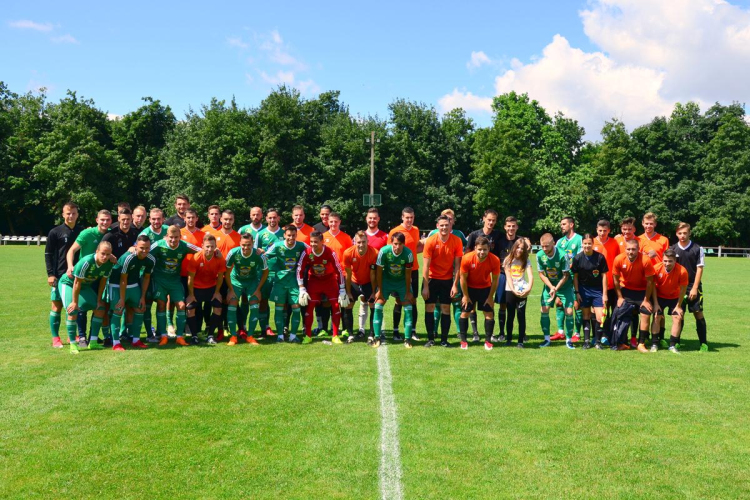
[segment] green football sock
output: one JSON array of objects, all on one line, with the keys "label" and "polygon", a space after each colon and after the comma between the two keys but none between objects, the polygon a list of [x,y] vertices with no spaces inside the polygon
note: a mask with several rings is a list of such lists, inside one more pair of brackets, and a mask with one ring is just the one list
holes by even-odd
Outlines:
[{"label": "green football sock", "polygon": [[167,325],[170,326],[174,326],[174,320],[175,310],[172,308],[167,316]]},{"label": "green football sock", "polygon": [[440,315],[439,304],[438,304],[433,312],[434,322],[435,325],[438,325],[440,320]]},{"label": "green football sock", "polygon": [[565,335],[567,340],[570,340],[572,338],[574,327],[574,315],[565,315],[564,323],[565,325]]},{"label": "green football sock", "polygon": [[565,319],[565,313],[563,308],[561,307],[556,307],[556,318],[558,331],[560,331],[564,329]]},{"label": "green football sock", "polygon": [[282,335],[285,323],[285,309],[284,305],[275,305],[274,322],[277,335]]},{"label": "green football sock", "polygon": [[375,335],[375,338],[379,339],[382,338],[383,307],[384,304],[376,303],[374,308],[373,315],[373,327]]},{"label": "green football sock", "polygon": [[51,311],[50,310],[49,321],[51,336],[54,338],[59,336],[59,332],[61,321],[61,315],[59,312]]},{"label": "green football sock", "polygon": [[183,336],[185,328],[186,318],[186,314],[184,310],[178,310],[176,313],[176,335],[179,337]]},{"label": "green football sock", "polygon": [[[152,336],[152,315],[151,310],[152,306],[152,302],[147,302],[143,316],[143,323],[146,329],[147,336]],[[137,333],[138,337],[140,334],[140,329]]]},{"label": "green football sock", "polygon": [[541,328],[545,339],[549,339],[550,335],[550,317],[549,312],[541,312],[540,322]]},{"label": "green football sock", "polygon": [[405,337],[407,340],[411,339],[412,330],[413,324],[413,309],[412,305],[407,305],[403,307],[405,319],[404,320],[404,329]]},{"label": "green football sock", "polygon": [[91,324],[90,337],[90,342],[98,340],[99,333],[104,319],[96,316],[92,316]]},{"label": "green football sock", "polygon": [[230,304],[227,308],[227,320],[229,331],[231,336],[236,336],[237,320],[237,307]]},{"label": "green football sock", "polygon": [[156,336],[162,336],[166,335],[166,331],[167,315],[166,311],[157,311],[156,316]]},{"label": "green football sock", "polygon": [[[268,309],[264,310],[266,311],[259,311],[259,316],[258,316],[261,329],[261,330],[265,330],[266,328],[270,326],[269,323],[270,313]],[[280,331],[283,332],[283,329]]]},{"label": "green football sock", "polygon": [[249,305],[249,319],[247,332],[250,337],[254,334],[259,318],[259,304],[255,303]]},{"label": "green football sock", "polygon": [[583,326],[583,322],[582,309],[581,311],[580,309],[575,311],[575,328],[576,332],[580,335],[581,330]]},{"label": "green football sock", "polygon": [[77,322],[75,319],[71,320],[66,318],[66,329],[71,345],[75,343],[77,334]]},{"label": "green football sock", "polygon": [[102,332],[105,339],[110,338],[112,337],[111,330],[110,326],[108,325],[106,326],[102,326]]},{"label": "green football sock", "polygon": [[111,328],[112,336],[113,340],[119,342],[120,338],[120,330],[122,315],[113,314],[111,318]]},{"label": "green football sock", "polygon": [[290,335],[296,335],[298,332],[299,326],[301,322],[301,312],[300,308],[293,308],[291,311],[291,318]]},{"label": "green football sock", "polygon": [[140,333],[143,321],[144,321],[144,313],[135,313],[133,316],[133,321],[130,330],[131,337],[133,342],[140,341]]},{"label": "green football sock", "polygon": [[[238,305],[237,322],[238,330],[242,330],[246,328],[249,307],[247,302],[244,301]],[[247,328],[248,335],[253,335],[254,331]]]},{"label": "green football sock", "polygon": [[461,309],[459,305],[459,303],[454,303],[453,306],[453,317],[455,324],[457,333],[460,330],[459,323],[461,315]]}]

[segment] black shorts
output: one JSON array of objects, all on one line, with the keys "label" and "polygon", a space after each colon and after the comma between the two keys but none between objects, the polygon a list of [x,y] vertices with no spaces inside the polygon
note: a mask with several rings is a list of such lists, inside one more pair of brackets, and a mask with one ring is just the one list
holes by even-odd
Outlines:
[{"label": "black shorts", "polygon": [[471,312],[475,309],[487,312],[494,312],[494,307],[487,305],[486,302],[490,294],[491,287],[483,288],[472,288],[468,287],[469,295],[469,299],[471,302],[468,308],[464,308],[462,304],[462,312]]},{"label": "black shorts", "polygon": [[353,298],[356,300],[360,297],[364,297],[365,300],[372,303],[375,300],[370,298],[373,292],[372,283],[368,283],[361,285],[351,282],[351,290]]},{"label": "black shorts", "polygon": [[615,289],[613,288],[614,289],[610,289],[607,291],[608,303],[607,305],[609,309],[610,308],[614,309],[617,305],[617,294]]},{"label": "black shorts", "polygon": [[692,288],[692,284],[688,286],[687,291],[686,298],[685,296],[684,301],[687,305],[688,312],[694,313],[703,311],[703,300],[702,283],[700,283],[698,287],[698,293],[694,301],[690,301],[688,297],[689,292]]},{"label": "black shorts", "polygon": [[646,308],[641,306],[641,305],[645,298],[646,292],[645,290],[632,290],[625,288],[621,288],[621,292],[623,297],[625,301],[631,303],[635,308],[639,310],[641,314],[650,315],[652,314]]},{"label": "black shorts", "polygon": [[668,310],[670,311],[670,315],[675,315],[675,309],[678,303],[678,298],[671,299],[658,297],[658,303],[663,313]]},{"label": "black shorts", "polygon": [[454,280],[450,279],[439,280],[441,279],[430,279],[428,286],[429,291],[429,295],[424,304],[432,304],[439,303],[445,305],[451,304],[451,299],[450,295]]},{"label": "black shorts", "polygon": [[194,288],[194,295],[197,303],[200,304],[206,303],[210,303],[212,307],[221,307],[221,302],[216,303],[213,301],[213,297],[215,289],[215,287],[210,287],[208,288]]}]

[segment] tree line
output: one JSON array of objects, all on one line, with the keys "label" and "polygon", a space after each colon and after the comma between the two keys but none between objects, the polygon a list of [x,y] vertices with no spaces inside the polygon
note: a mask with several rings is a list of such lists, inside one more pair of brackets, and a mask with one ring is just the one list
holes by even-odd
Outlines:
[{"label": "tree line", "polygon": [[165,208],[170,215],[175,195],[185,193],[201,214],[211,203],[235,210],[239,223],[247,218],[250,206],[277,207],[288,222],[294,203],[307,207],[308,223],[317,220],[317,208],[325,202],[335,207],[347,227],[360,227],[366,211],[361,195],[369,193],[370,147],[366,140],[375,132],[375,193],[382,193],[382,228],[399,224],[401,207],[414,207],[419,227],[434,228],[434,217],[445,207],[455,210],[458,229],[473,230],[487,207],[519,218],[521,233],[536,237],[547,231],[557,232],[560,218],[569,214],[577,220],[579,231],[593,230],[598,219],[618,220],[652,211],[659,215],[659,230],[669,236],[679,220],[692,224],[695,239],[706,245],[750,246],[750,130],[742,104],[714,105],[702,113],[697,103],[676,104],[670,117],[657,117],[630,132],[616,118],[603,124],[600,141],[585,141],[585,131],[575,120],[558,113],[553,116],[527,95],[513,92],[494,97],[492,125],[480,128],[459,108],[441,116],[431,105],[399,99],[390,104],[388,118],[353,116],[334,90],[306,100],[296,89],[280,86],[253,109],[216,99],[178,119],[169,106],[147,96],[139,108],[113,121],[92,101],[70,91],[58,102],[50,102],[44,92],[17,94],[0,81],[0,179],[1,233],[44,234],[59,220],[60,207],[71,198],[79,204],[83,223],[91,224],[100,208],[114,209],[118,201]]}]

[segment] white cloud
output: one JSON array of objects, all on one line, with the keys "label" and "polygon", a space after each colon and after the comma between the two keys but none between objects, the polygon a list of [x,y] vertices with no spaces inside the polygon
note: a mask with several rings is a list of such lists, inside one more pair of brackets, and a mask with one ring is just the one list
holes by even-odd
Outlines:
[{"label": "white cloud", "polygon": [[228,37],[227,42],[230,47],[235,47],[241,49],[245,49],[249,48],[249,44],[243,41],[241,37]]},{"label": "white cloud", "polygon": [[12,21],[8,23],[10,27],[21,29],[29,29],[42,32],[48,32],[53,30],[53,25],[50,23],[39,23],[29,20],[19,20],[17,21]]},{"label": "white cloud", "polygon": [[51,37],[50,40],[54,42],[59,44],[60,43],[79,44],[80,42],[70,34],[66,34],[61,36],[55,37]]},{"label": "white cloud", "polygon": [[107,119],[111,121],[116,121],[121,119],[122,117],[122,115],[120,115],[112,113],[108,113],[107,115]]},{"label": "white cloud", "polygon": [[273,30],[267,35],[259,36],[260,43],[259,48],[272,63],[293,68],[297,71],[304,71],[308,69],[308,66],[290,53],[290,49],[284,42],[280,34],[277,30]]},{"label": "white cloud", "polygon": [[446,112],[457,108],[461,108],[468,112],[482,112],[491,113],[492,97],[483,97],[475,95],[470,92],[462,92],[455,88],[452,93],[444,96],[439,99],[438,103],[442,111]]},{"label": "white cloud", "polygon": [[[539,101],[551,114],[558,110],[579,121],[586,128],[588,137],[596,137],[605,121],[614,117],[621,119],[631,128],[647,123],[656,116],[670,114],[675,102],[697,101],[703,107],[714,102],[747,101],[750,97],[750,88],[746,83],[750,78],[750,11],[720,0],[592,0],[587,9],[580,13],[585,33],[601,50],[588,52],[572,47],[564,37],[556,35],[539,56],[532,57],[527,64],[514,58],[509,69],[495,78],[495,94],[511,91],[527,92],[531,98]],[[485,111],[490,98],[455,89],[438,100],[443,112],[458,104],[468,110]],[[470,69],[481,63],[483,52],[474,52],[466,66]]]},{"label": "white cloud", "polygon": [[304,95],[310,95],[318,93],[320,91],[320,87],[311,79],[309,79],[298,81],[294,72],[280,70],[273,74],[270,75],[264,71],[259,72],[261,79],[265,82],[275,86],[283,84],[296,88]]},{"label": "white cloud", "polygon": [[471,70],[476,69],[480,67],[485,64],[491,64],[492,62],[490,58],[482,51],[472,51],[470,58],[470,60],[466,63],[466,67]]}]

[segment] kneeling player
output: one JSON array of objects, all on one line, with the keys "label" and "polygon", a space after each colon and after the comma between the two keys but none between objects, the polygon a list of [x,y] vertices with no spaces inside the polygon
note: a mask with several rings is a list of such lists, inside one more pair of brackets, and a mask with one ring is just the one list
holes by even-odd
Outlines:
[{"label": "kneeling player", "polygon": [[[150,283],[150,278],[156,263],[155,259],[149,252],[151,243],[147,235],[139,235],[136,240],[135,253],[126,252],[119,258],[110,275],[108,295],[113,314],[111,323],[113,340],[114,341],[113,350],[124,350],[120,342],[120,329],[123,312],[127,310],[133,318],[130,330],[133,334],[131,343],[134,347],[143,348],[147,347],[140,339],[140,332],[143,321],[146,299],[145,295]],[[144,282],[141,286],[141,277]]]},{"label": "kneeling player", "polygon": [[570,261],[565,254],[557,248],[551,234],[547,233],[542,236],[540,240],[542,251],[537,253],[537,266],[540,278],[544,284],[541,300],[541,316],[540,321],[545,340],[539,347],[547,347],[551,345],[550,336],[550,325],[549,310],[556,301],[558,297],[564,309],[564,334],[566,338],[566,346],[570,349],[575,349],[572,340],[574,325],[574,303],[575,299],[573,281],[570,276]]},{"label": "kneeling player", "polygon": [[373,347],[379,347],[384,341],[382,327],[384,306],[391,294],[395,294],[397,303],[402,305],[405,316],[404,322],[405,328],[405,337],[404,344],[406,348],[412,348],[411,339],[413,320],[412,302],[414,298],[411,292],[412,267],[414,259],[414,255],[410,249],[405,246],[406,239],[403,233],[397,231],[391,235],[391,244],[385,246],[379,251],[376,263],[376,282],[379,287],[375,297],[375,305],[373,313],[373,325],[375,336]]},{"label": "kneeling player", "polygon": [[663,317],[668,308],[672,319],[672,324],[669,345],[669,351],[678,353],[676,346],[678,342],[684,318],[683,302],[689,279],[687,270],[676,262],[676,252],[672,249],[667,249],[662,256],[662,262],[657,263],[654,267],[654,277],[655,291],[653,295],[654,311],[654,319],[652,323],[652,341],[651,352],[658,351],[657,338],[660,334],[660,328]]},{"label": "kneeling player", "polygon": [[188,296],[186,300],[187,320],[192,336],[192,343],[196,346],[199,342],[198,334],[201,326],[201,319],[206,316],[209,309],[212,313],[209,317],[206,330],[207,336],[206,342],[211,345],[217,344],[213,333],[222,325],[222,300],[221,289],[224,279],[226,268],[226,260],[220,255],[216,255],[216,237],[212,234],[204,234],[201,252],[194,254],[187,267],[188,275],[187,285],[188,291]]},{"label": "kneeling player", "polygon": [[303,343],[310,343],[312,339],[312,324],[314,316],[315,306],[321,304],[330,304],[332,315],[332,342],[336,344],[343,343],[339,337],[340,307],[348,307],[349,300],[345,290],[344,274],[337,257],[331,249],[323,245],[322,233],[314,230],[310,235],[310,247],[305,250],[300,258],[297,268],[297,280],[299,287],[299,305],[306,308],[305,315],[305,338]]},{"label": "kneeling player", "polygon": [[[110,260],[111,252],[111,244],[107,242],[100,242],[94,253],[81,258],[72,271],[73,279],[67,273],[61,277],[58,285],[64,308],[67,312],[66,328],[70,342],[70,354],[79,354],[78,345],[75,340],[77,329],[77,318],[79,313],[94,311],[91,323],[91,338],[95,339],[98,335],[101,327],[106,309],[102,299],[108,278],[114,265]],[[101,349],[100,345],[95,341],[89,343],[89,349]],[[97,290],[93,288],[97,285]]]},{"label": "kneeling player", "polygon": [[285,313],[289,305],[291,318],[288,341],[294,343],[300,342],[297,335],[301,319],[300,315],[299,288],[296,278],[297,265],[302,255],[308,247],[305,243],[297,240],[297,227],[290,224],[283,229],[283,241],[274,243],[268,248],[265,254],[273,281],[270,293],[270,300],[275,303],[275,312],[274,319],[277,330],[277,342],[284,342]]},{"label": "kneeling player", "polygon": [[[490,351],[493,347],[491,341],[494,331],[494,300],[500,274],[500,259],[495,255],[490,253],[490,243],[488,237],[480,236],[474,241],[474,250],[465,254],[462,258],[460,268],[460,283],[462,291],[462,311],[459,323],[460,347],[464,350],[468,348],[467,335],[470,314],[477,308],[483,311],[485,319],[485,349]],[[448,347],[448,342],[441,342],[441,346]]]},{"label": "kneeling player", "polygon": [[253,236],[249,231],[241,235],[240,246],[231,249],[226,259],[226,264],[228,271],[231,267],[231,272],[225,273],[225,281],[227,288],[228,312],[227,317],[229,330],[231,336],[228,345],[232,346],[237,343],[237,310],[238,304],[245,296],[249,305],[249,313],[247,342],[251,344],[258,344],[253,335],[259,319],[259,305],[261,298],[261,290],[268,277],[268,269],[266,256],[257,254],[253,247]]},{"label": "kneeling player", "polygon": [[[639,311],[639,338],[637,346],[638,351],[644,353],[649,352],[644,345],[649,332],[649,320],[653,309],[650,299],[652,297],[654,281],[654,269],[649,257],[639,253],[639,245],[637,239],[626,241],[625,248],[625,253],[617,256],[614,262],[612,271],[615,281],[615,288],[618,298],[618,308],[627,302]],[[613,341],[611,349],[616,347]],[[624,343],[619,348],[626,347]]]},{"label": "kneeling player", "polygon": [[[603,254],[593,250],[595,239],[588,233],[582,237],[582,252],[573,257],[572,268],[574,275],[574,284],[575,292],[583,313],[583,322],[584,340],[583,349],[589,349],[591,331],[594,331],[594,342],[596,349],[602,349],[601,341],[603,320],[608,300],[608,280],[607,276],[609,269],[606,258]],[[595,322],[591,317],[592,307],[595,315]]]},{"label": "kneeling player", "polygon": [[[343,313],[344,329],[353,332],[353,307],[355,302],[359,302],[359,330],[356,336],[351,334],[348,338],[348,342],[352,344],[356,339],[364,337],[364,326],[368,308],[374,309],[376,266],[378,251],[369,245],[367,234],[363,231],[358,231],[354,238],[354,245],[343,252],[343,264],[346,275],[346,288],[350,303]],[[371,310],[370,319],[370,342],[374,342],[373,333],[373,315]]]}]

